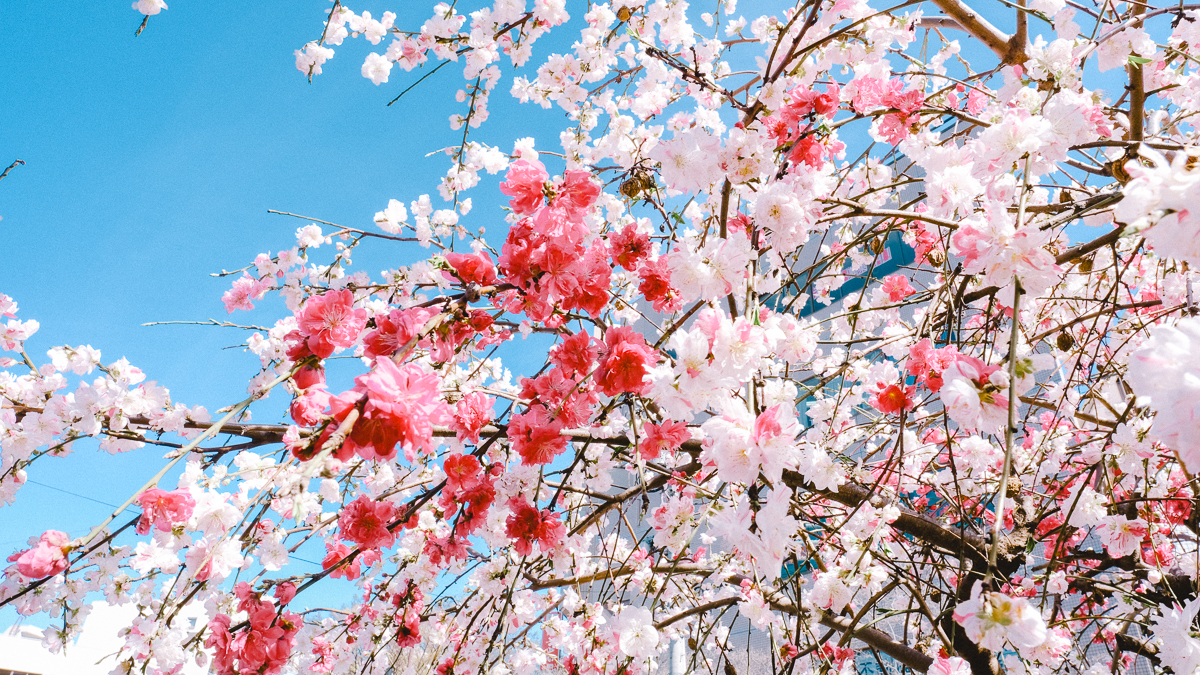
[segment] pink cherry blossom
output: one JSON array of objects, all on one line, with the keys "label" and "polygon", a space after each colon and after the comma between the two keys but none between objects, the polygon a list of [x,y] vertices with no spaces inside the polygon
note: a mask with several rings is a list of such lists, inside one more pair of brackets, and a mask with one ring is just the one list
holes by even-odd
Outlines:
[{"label": "pink cherry blossom", "polygon": [[456,405],[451,425],[457,433],[459,440],[470,443],[479,443],[481,428],[492,420],[494,399],[481,392],[473,392],[462,398]]},{"label": "pink cherry blossom", "polygon": [[653,460],[658,458],[660,454],[679,448],[683,442],[690,439],[691,435],[686,425],[680,422],[666,421],[660,424],[650,423],[642,429],[643,438],[639,444],[638,449],[642,459]]},{"label": "pink cherry blossom", "polygon": [[513,211],[519,215],[530,215],[542,204],[544,186],[549,177],[543,165],[536,160],[519,159],[511,165],[506,176],[506,181],[501,184],[499,189],[503,193],[511,197],[509,204]]},{"label": "pink cherry blossom", "polygon": [[652,348],[647,345],[643,336],[635,332],[630,327],[615,327],[606,332],[603,352],[596,373],[596,384],[601,393],[610,396],[615,396],[623,392],[642,393],[648,390],[650,384],[644,380],[649,368],[658,359]]},{"label": "pink cherry blossom", "polygon": [[388,529],[388,525],[395,519],[396,513],[394,504],[384,501],[374,501],[362,496],[346,506],[339,515],[339,530],[342,538],[368,549],[387,548],[393,544],[394,536]]},{"label": "pink cherry blossom", "polygon": [[8,562],[16,562],[19,572],[26,577],[33,579],[38,579],[57,574],[67,569],[68,563],[67,554],[70,550],[70,537],[65,533],[54,530],[48,530],[42,534],[33,548],[14,554],[8,558]]},{"label": "pink cherry blossom", "polygon": [[901,302],[907,297],[915,292],[909,281],[908,277],[902,274],[894,274],[884,278],[881,288],[891,302]]},{"label": "pink cherry blossom", "polygon": [[514,548],[518,554],[527,556],[532,554],[532,544],[537,543],[543,551],[553,549],[565,535],[565,528],[559,520],[559,516],[548,510],[539,511],[523,497],[511,499],[508,506],[512,511],[506,522],[506,534],[514,540]]},{"label": "pink cherry blossom", "polygon": [[415,364],[398,366],[387,359],[377,359],[374,370],[355,379],[356,387],[345,395],[331,399],[334,420],[343,420],[365,395],[366,400],[359,420],[355,423],[345,444],[346,452],[356,452],[365,459],[389,459],[397,454],[397,446],[403,447],[406,457],[410,457],[417,451],[426,451],[432,449],[432,431],[434,425],[446,422],[450,417],[450,409],[440,396],[438,378]]},{"label": "pink cherry blossom", "polygon": [[251,310],[255,308],[253,302],[262,298],[273,286],[272,282],[268,279],[258,279],[243,272],[243,276],[234,281],[232,289],[228,291],[222,296],[222,300],[228,313],[238,310]]},{"label": "pink cherry blossom", "polygon": [[301,332],[311,352],[321,358],[329,357],[338,347],[348,347],[354,344],[365,325],[368,313],[362,309],[355,309],[353,294],[349,291],[332,291],[310,298],[296,318]]},{"label": "pink cherry blossom", "polygon": [[156,488],[152,488],[142,493],[138,500],[144,510],[136,528],[138,534],[146,534],[150,531],[152,524],[155,529],[165,532],[170,531],[176,525],[184,523],[191,517],[196,502],[186,490],[179,490],[168,492]]}]

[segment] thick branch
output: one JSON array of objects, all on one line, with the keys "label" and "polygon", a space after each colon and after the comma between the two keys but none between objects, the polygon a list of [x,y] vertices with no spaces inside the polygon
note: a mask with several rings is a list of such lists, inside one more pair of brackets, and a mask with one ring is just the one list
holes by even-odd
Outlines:
[{"label": "thick branch", "polygon": [[[548,588],[577,585],[633,574],[643,569],[639,566],[626,565],[619,568],[600,571],[590,574],[567,578],[554,578],[542,580],[531,579],[530,589],[535,590],[542,590]],[[650,569],[656,573],[691,575],[705,577],[710,575],[715,571],[711,568],[692,565],[656,565]]]},{"label": "thick branch", "polygon": [[1024,63],[1025,59],[1025,44],[1015,45],[1011,42],[1013,38],[997,28],[960,0],[934,0],[934,4],[960,25],[963,29],[982,42],[1006,64]]},{"label": "thick branch", "polygon": [[956,555],[961,555],[973,561],[985,562],[988,539],[976,533],[947,527],[935,519],[917,513],[880,495],[873,495],[864,488],[850,483],[844,484],[836,490],[817,490],[797,473],[786,470],[783,482],[791,487],[805,489],[852,508],[867,502],[877,509],[893,503],[899,510],[901,515],[891,525],[896,529]]},{"label": "thick branch", "polygon": [[[1129,140],[1133,142],[1143,141],[1145,113],[1144,107],[1146,95],[1142,65],[1138,63],[1130,62],[1127,67],[1129,82],[1130,106],[1129,121],[1130,125]],[[1145,12],[1145,5],[1138,3],[1131,3],[1132,12],[1135,17]]]},{"label": "thick branch", "polygon": [[1135,637],[1122,633],[1116,635],[1116,643],[1118,652],[1127,652],[1137,656],[1141,656],[1146,658],[1156,665],[1160,663],[1158,655],[1158,648],[1151,644],[1143,642]]},{"label": "thick branch", "polygon": [[[902,664],[915,671],[925,673],[933,663],[934,659],[915,649],[897,642],[891,635],[872,627],[858,627],[854,625],[851,618],[832,614],[825,612],[817,619],[821,624],[842,632],[848,632],[854,638],[895,659]],[[772,609],[794,615],[803,615],[808,613],[791,604],[777,601],[771,601]]]}]

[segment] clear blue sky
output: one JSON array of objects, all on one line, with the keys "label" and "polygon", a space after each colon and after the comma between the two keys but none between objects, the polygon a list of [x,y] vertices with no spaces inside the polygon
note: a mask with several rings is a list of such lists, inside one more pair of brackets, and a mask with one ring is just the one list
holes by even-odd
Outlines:
[{"label": "clear blue sky", "polygon": [[[421,74],[394,69],[389,83],[376,88],[358,72],[371,44],[349,39],[311,85],[295,68],[293,50],[320,36],[329,2],[243,3],[177,0],[134,38],[141,17],[126,1],[59,3],[39,8],[12,31],[0,77],[4,124],[0,125],[0,169],[18,158],[26,162],[0,181],[0,228],[3,244],[0,290],[20,303],[19,318],[39,320],[42,329],[26,346],[37,361],[55,344],[89,344],[101,350],[105,364],[123,356],[171,391],[174,400],[216,409],[241,399],[259,360],[241,349],[222,349],[246,338],[239,331],[191,326],[141,327],[150,321],[227,318],[220,297],[232,279],[212,279],[208,273],[245,266],[259,253],[291,247],[300,221],[266,213],[269,207],[365,229],[391,197],[406,203],[427,192],[440,204],[435,185],[449,158],[424,154],[462,139],[447,123],[449,115],[465,110],[453,97],[462,82],[461,66],[449,65],[390,108],[385,104]],[[28,536],[52,527],[79,537],[111,510],[95,501],[119,504],[158,469],[161,450],[149,448],[113,458],[81,443],[71,458],[39,460],[14,505],[0,509],[0,556],[19,549]],[[516,137],[534,135],[560,119],[561,113],[521,105],[520,126],[485,125],[481,138],[508,150]],[[373,242],[355,255],[355,266],[374,275],[428,253],[414,245]],[[484,179],[468,225],[502,232],[498,193]],[[265,302],[263,312],[233,314],[230,321],[272,324],[284,311],[280,302]],[[506,79],[491,99],[493,115],[510,119],[515,106]],[[285,400],[279,395],[254,410],[257,421],[279,421]],[[392,5],[370,1],[350,5],[378,16]],[[431,3],[401,27],[418,29]],[[14,612],[0,609],[0,628],[13,622]],[[537,52],[567,47],[545,41]]]}]

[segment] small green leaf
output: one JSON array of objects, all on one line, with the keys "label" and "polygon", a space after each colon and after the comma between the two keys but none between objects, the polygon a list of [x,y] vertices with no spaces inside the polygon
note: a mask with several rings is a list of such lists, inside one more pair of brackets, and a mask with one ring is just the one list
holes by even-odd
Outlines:
[{"label": "small green leaf", "polygon": [[1140,65],[1150,63],[1151,59],[1140,57],[1134,56],[1132,55],[1127,58],[1130,64]]}]

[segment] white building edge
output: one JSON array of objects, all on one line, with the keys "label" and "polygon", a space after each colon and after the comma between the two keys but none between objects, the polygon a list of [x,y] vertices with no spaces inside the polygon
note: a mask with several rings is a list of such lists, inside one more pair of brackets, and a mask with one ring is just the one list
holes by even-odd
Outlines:
[{"label": "white building edge", "polygon": [[[0,675],[109,675],[117,665],[117,654],[126,641],[118,632],[132,625],[136,615],[136,608],[132,603],[120,606],[101,601],[93,603],[77,639],[64,645],[58,653],[52,652],[42,644],[46,629],[18,623],[0,632]],[[184,606],[176,620],[192,631],[208,620],[203,605]],[[178,675],[205,675],[210,669],[200,667],[190,658],[178,672]]]}]

